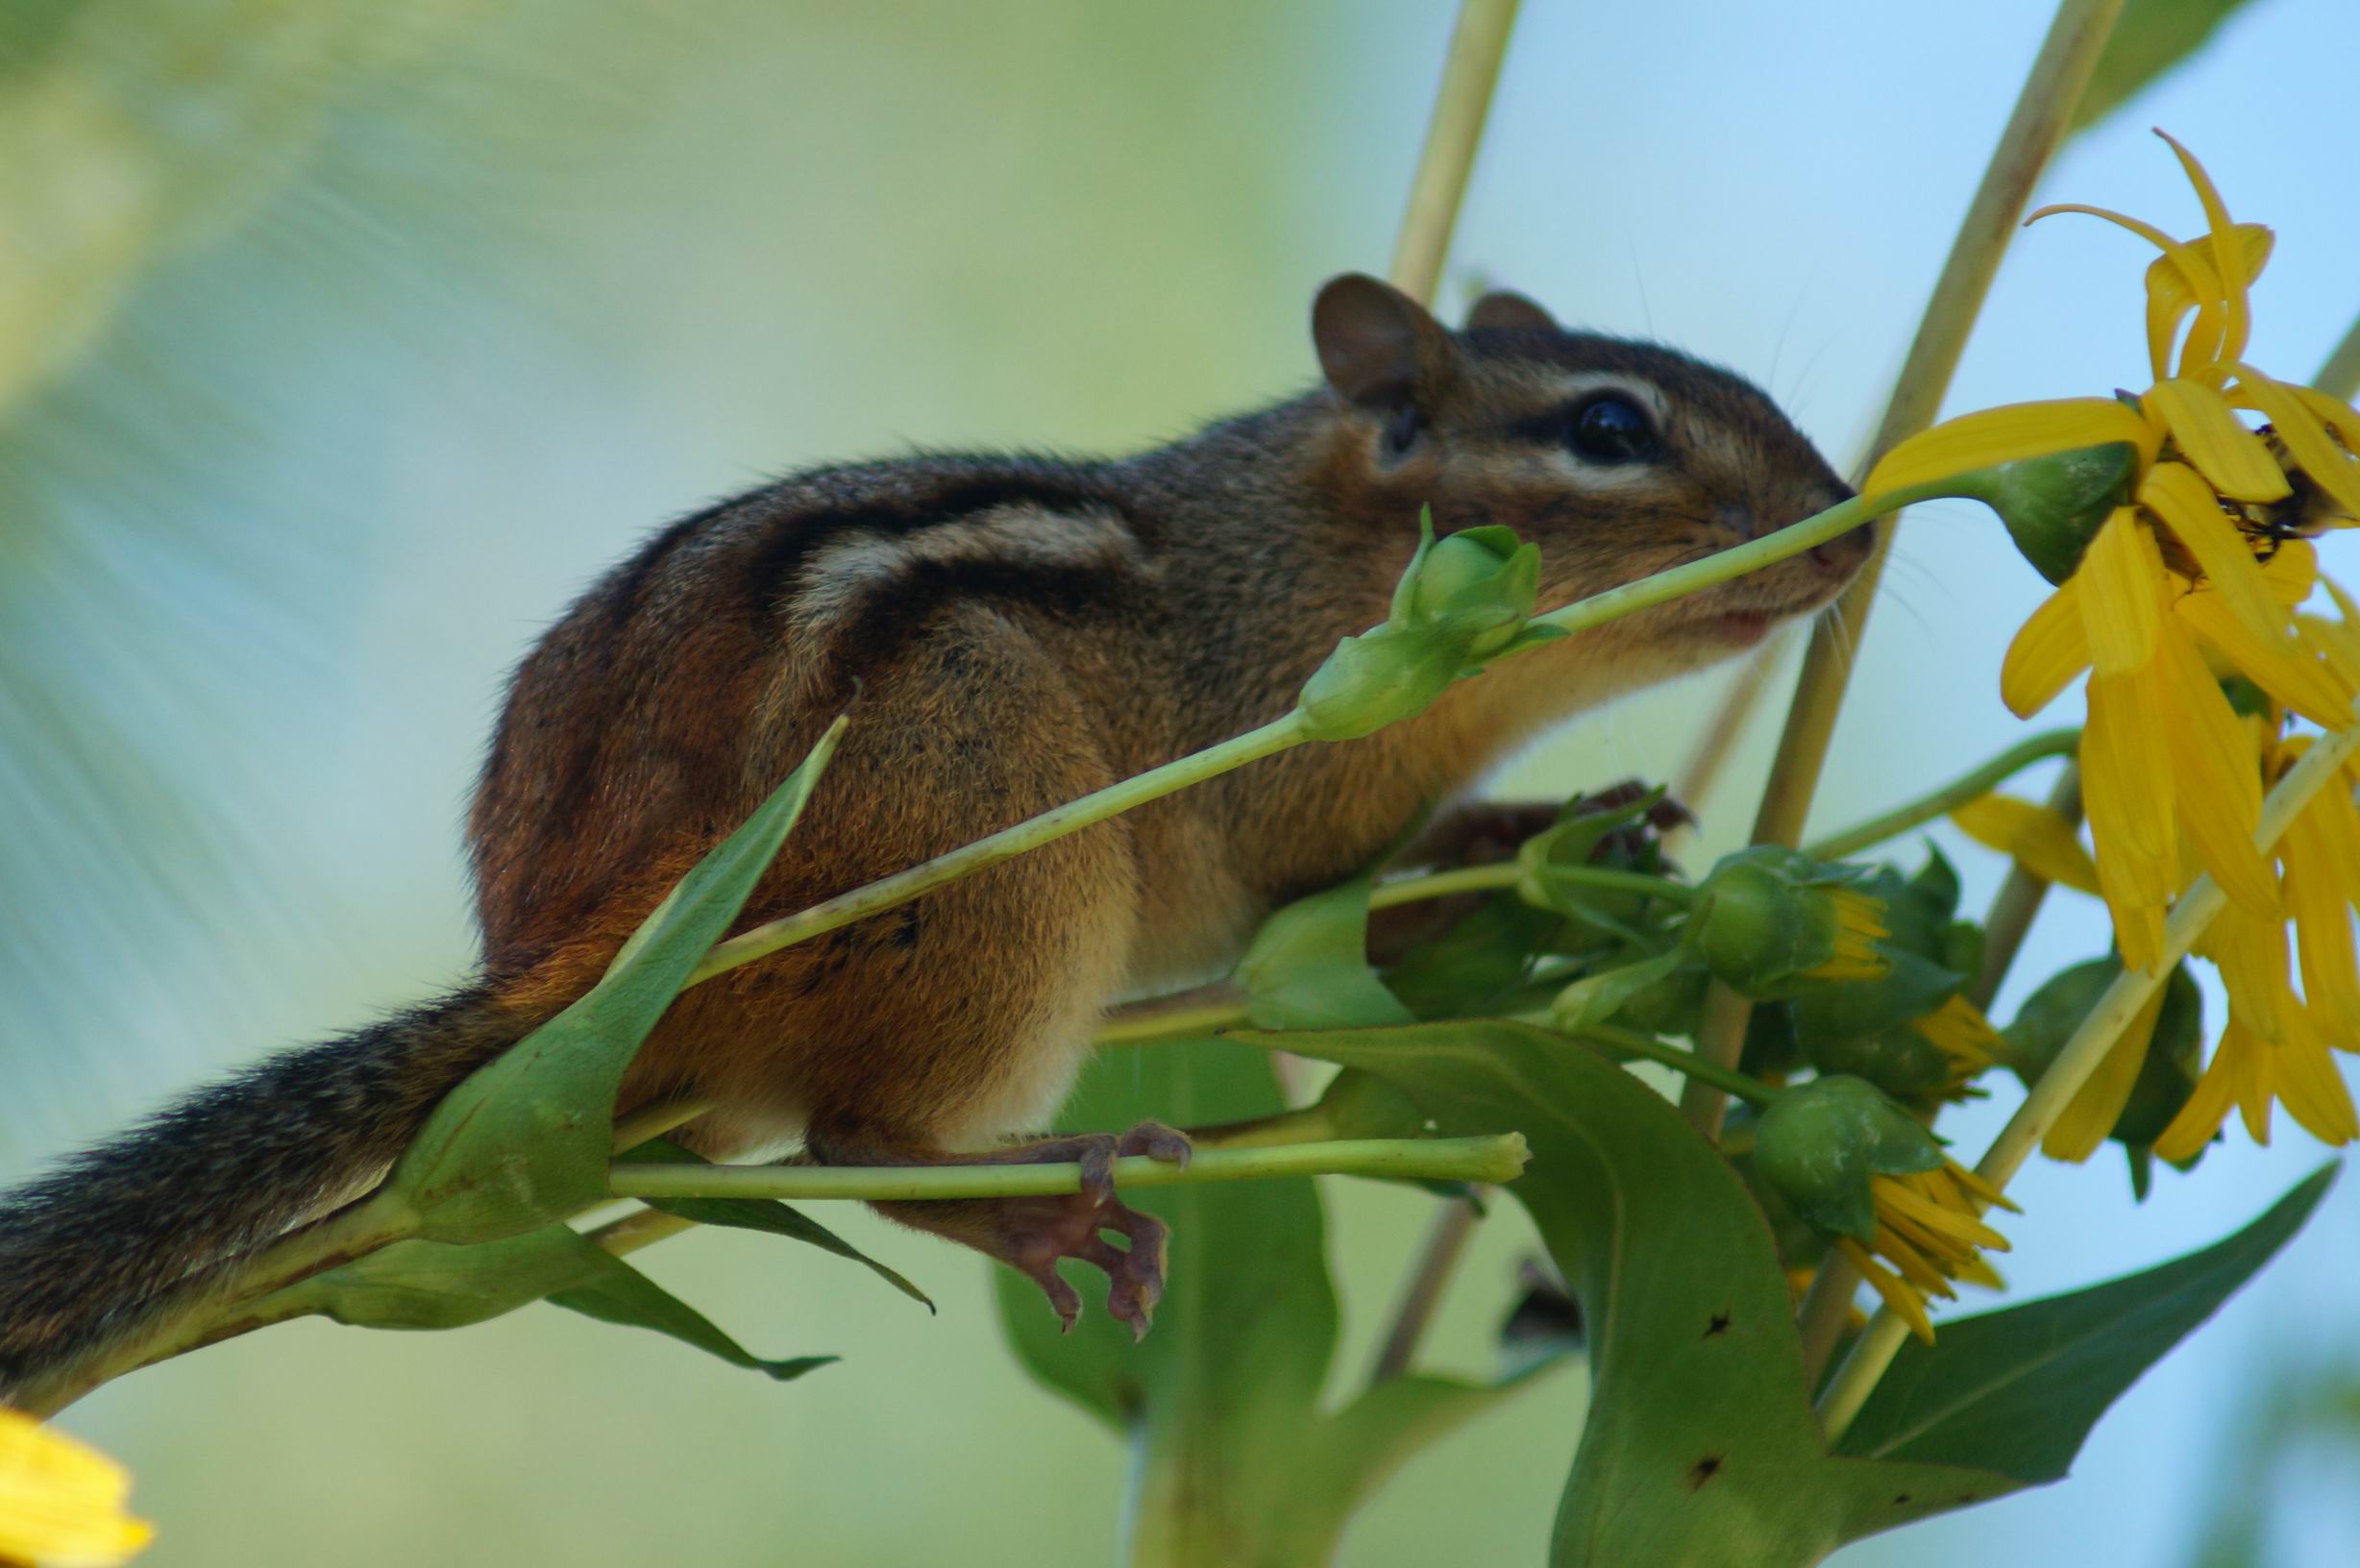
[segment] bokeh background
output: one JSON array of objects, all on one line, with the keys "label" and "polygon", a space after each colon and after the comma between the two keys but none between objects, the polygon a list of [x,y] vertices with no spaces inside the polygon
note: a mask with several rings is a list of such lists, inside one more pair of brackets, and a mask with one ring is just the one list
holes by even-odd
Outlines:
[{"label": "bokeh background", "polygon": [[[211,1073],[440,987],[472,957],[455,824],[504,673],[589,577],[659,521],[807,461],[930,444],[1129,448],[1308,381],[1307,300],[1328,272],[1384,266],[1451,20],[1442,3],[1020,4],[514,0],[14,0],[0,17],[0,1175],[12,1179]],[[289,1326],[111,1385],[66,1421],[134,1466],[160,1568],[237,1563],[1099,1562],[1110,1556],[1125,1456],[1081,1415],[1028,1384],[997,1338],[983,1263],[845,1210],[824,1216],[934,1292],[935,1319],[834,1259],[723,1234],[684,1237],[641,1261],[766,1355],[838,1352],[845,1363],[777,1387],[663,1341],[541,1308],[450,1336]],[[1579,324],[1666,338],[1760,380],[1841,462],[1860,440],[2048,15],[2036,0],[1942,7],[1528,0],[1444,290],[1510,282]],[[2124,1400],[2063,1484],[1854,1549],[1848,1564],[2360,1561],[2360,1470],[2348,1417],[2360,1357],[2360,1191],[2346,1184],[2286,1258]],[[2200,56],[2066,149],[2044,188],[2195,231],[2200,217],[2151,122],[2193,143],[2243,214],[2278,228],[2250,356],[2280,376],[2307,376],[2360,306],[2348,109],[2360,15],[2348,0],[2256,0]],[[1928,507],[1906,525],[1819,807],[1831,826],[1977,760],[2019,732],[1995,697],[1999,652],[2042,588],[1982,514]],[[1581,1376],[1563,1371],[1410,1467],[1349,1537],[1349,1564],[1536,1560],[1581,1417]],[[2025,235],[2002,275],[1951,405],[2097,391],[2143,377],[2135,241],[2071,219]],[[2008,1273],[2032,1291],[2079,1285],[2215,1238],[2327,1157],[2291,1126],[2265,1151],[2235,1140],[2135,1208],[2116,1160],[2028,1173]],[[1513,770],[1525,792],[1673,772],[1720,687],[1706,676],[1588,721]],[[1331,1187],[1352,1376],[1428,1211],[1414,1195]],[[1530,1234],[1506,1207],[1486,1228],[1434,1339],[1438,1365],[1480,1370]],[[1711,846],[1742,833],[1777,701],[1706,810]],[[2024,977],[2102,949],[2095,912],[2061,904],[2039,926]],[[1955,1122],[1969,1149],[2006,1113],[2005,1097]],[[1975,903],[1999,868],[1955,844]]]}]

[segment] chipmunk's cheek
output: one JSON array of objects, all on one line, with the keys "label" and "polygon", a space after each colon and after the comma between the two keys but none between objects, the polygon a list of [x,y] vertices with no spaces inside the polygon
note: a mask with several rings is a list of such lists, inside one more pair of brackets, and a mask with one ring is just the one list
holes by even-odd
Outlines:
[{"label": "chipmunk's cheek", "polygon": [[1709,617],[1702,627],[1710,639],[1733,649],[1739,650],[1757,646],[1766,637],[1773,624],[1773,618],[1768,612],[1748,610],[1728,612]]}]

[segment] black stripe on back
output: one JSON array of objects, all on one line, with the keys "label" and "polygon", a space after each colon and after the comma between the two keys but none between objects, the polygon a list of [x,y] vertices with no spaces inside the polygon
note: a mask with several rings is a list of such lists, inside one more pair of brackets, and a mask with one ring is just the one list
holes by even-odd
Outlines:
[{"label": "black stripe on back", "polygon": [[831,667],[845,674],[872,671],[892,660],[926,631],[944,610],[958,601],[980,599],[1072,624],[1117,612],[1129,600],[1128,582],[1101,567],[979,561],[919,561],[908,562],[897,573],[891,592],[872,599],[833,640]]},{"label": "black stripe on back", "polygon": [[881,496],[840,506],[797,511],[771,521],[767,536],[749,561],[743,580],[750,613],[768,617],[814,553],[830,544],[863,533],[896,537],[1007,506],[1028,505],[1058,512],[1127,512],[1117,497],[1070,473],[1004,470],[950,478],[913,494]]}]

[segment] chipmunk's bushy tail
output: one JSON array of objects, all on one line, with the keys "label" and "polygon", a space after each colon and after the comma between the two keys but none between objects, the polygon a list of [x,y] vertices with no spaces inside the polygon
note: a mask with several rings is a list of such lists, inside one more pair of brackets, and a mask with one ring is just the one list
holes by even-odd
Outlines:
[{"label": "chipmunk's bushy tail", "polygon": [[8,1402],[98,1351],[169,1303],[185,1301],[221,1277],[220,1264],[356,1193],[396,1158],[450,1089],[537,1025],[480,983],[331,1041],[287,1052],[230,1080],[191,1094],[126,1135],[80,1153],[38,1180],[0,1196],[0,1403]]}]

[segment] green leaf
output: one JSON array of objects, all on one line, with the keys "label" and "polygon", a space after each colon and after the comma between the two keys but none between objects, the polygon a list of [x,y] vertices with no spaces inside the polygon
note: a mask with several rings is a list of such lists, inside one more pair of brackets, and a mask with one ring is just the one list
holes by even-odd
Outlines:
[{"label": "green leaf", "polygon": [[[894,1287],[934,1311],[935,1303],[903,1275],[859,1251],[831,1231],[782,1201],[755,1199],[659,1198],[645,1200],[651,1209],[701,1224],[736,1228],[790,1237],[862,1264]],[[708,1164],[700,1156],[668,1139],[657,1139],[633,1148],[630,1159],[638,1163]]]},{"label": "green leaf", "polygon": [[[1226,1568],[1292,1568],[1328,1561],[1354,1508],[1409,1455],[1504,1398],[1525,1376],[1492,1384],[1416,1376],[1389,1382],[1330,1415],[1318,1407],[1338,1338],[1338,1307],[1325,1258],[1324,1217],[1317,1187],[1309,1182],[1170,1186],[1128,1199],[1171,1224],[1168,1292],[1143,1343],[1094,1309],[1066,1336],[1036,1288],[1008,1270],[996,1271],[1003,1329],[1027,1370],[1131,1441],[1128,1562],[1219,1562]],[[1284,1108],[1266,1052],[1226,1040],[1165,1044],[1094,1064],[1062,1124],[1075,1129],[1123,1126],[1148,1115],[1185,1124],[1247,1120]],[[1105,1285],[1095,1272],[1069,1264],[1069,1277],[1094,1307]]]},{"label": "green leaf", "polygon": [[442,1102],[394,1168],[387,1193],[416,1215],[420,1237],[453,1242],[480,1242],[515,1236],[578,1212],[605,1197],[615,1095],[632,1057],[700,961],[728,928],[797,821],[845,727],[840,717],[802,763],[741,827],[695,867],[629,939],[599,984],[564,1012],[465,1081]]},{"label": "green leaf", "polygon": [[2210,1248],[2132,1276],[2072,1293],[1943,1324],[1931,1347],[1911,1341],[1897,1357],[1840,1442],[1845,1455],[1979,1466],[2028,1484],[2061,1480],[2096,1421],[2143,1373],[2211,1314],[2292,1238],[2330,1187],[2338,1168],[2329,1164],[2300,1184],[2247,1227]]},{"label": "green leaf", "polygon": [[1249,1017],[1258,1027],[1275,1029],[1344,1027],[1409,1021],[1412,1016],[1378,976],[1365,957],[1368,900],[1378,868],[1373,864],[1357,876],[1280,909],[1266,920],[1233,972],[1233,981],[1246,992]]},{"label": "green leaf", "polygon": [[314,1313],[350,1326],[401,1330],[443,1330],[487,1321],[541,1298],[603,1321],[651,1329],[777,1381],[788,1381],[837,1358],[817,1357],[773,1361],[754,1358],[701,1314],[570,1227],[558,1224],[496,1241],[470,1246],[416,1239],[393,1244],[279,1292],[260,1305],[273,1319]]},{"label": "green leaf", "polygon": [[1505,1189],[1530,1211],[1584,1310],[1593,1366],[1587,1418],[1557,1521],[1551,1562],[1560,1565],[1782,1565],[1813,1563],[1851,1539],[2015,1489],[2021,1482],[1981,1469],[1829,1457],[1808,1402],[1790,1300],[1767,1222],[1734,1171],[1662,1098],[1586,1045],[1503,1020],[1268,1037],[1289,1050],[1363,1068],[1398,1085],[1450,1136],[1522,1130],[1534,1152],[1526,1176]]},{"label": "green leaf", "polygon": [[2103,119],[2143,87],[2197,51],[2227,18],[2242,8],[2247,0],[2128,0],[2098,60],[2090,81],[2076,110],[2070,129],[2077,132]]},{"label": "green leaf", "polygon": [[833,1356],[804,1357],[774,1360],[754,1357],[701,1314],[620,1260],[600,1252],[609,1264],[584,1283],[549,1296],[551,1303],[607,1323],[651,1329],[701,1349],[733,1365],[760,1372],[776,1382],[791,1381],[839,1359]]}]

